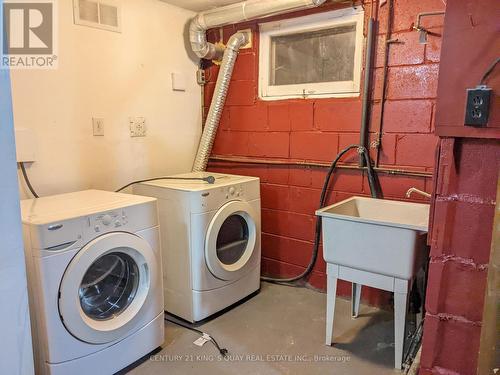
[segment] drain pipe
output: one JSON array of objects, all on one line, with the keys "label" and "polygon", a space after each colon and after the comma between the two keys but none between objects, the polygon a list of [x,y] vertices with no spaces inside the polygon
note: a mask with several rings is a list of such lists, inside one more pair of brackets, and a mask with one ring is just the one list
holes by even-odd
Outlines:
[{"label": "drain pipe", "polygon": [[[368,140],[369,136],[369,119],[370,93],[371,83],[373,52],[373,42],[374,20],[371,16],[368,25],[365,62],[365,69],[362,105],[362,114],[360,134],[360,145],[369,150]],[[362,154],[360,155],[359,166],[364,168],[365,164],[365,160]]]},{"label": "drain pipe", "polygon": [[241,22],[319,6],[327,0],[249,0],[243,2],[222,7],[200,13],[193,19],[190,25],[190,38],[191,48],[199,58],[213,60],[222,60],[221,66],[208,115],[193,166],[193,171],[204,171],[207,165],[227,95],[232,74],[239,50],[248,40],[249,36],[244,32],[238,32],[230,38],[226,47],[207,42],[206,32],[208,29]]}]

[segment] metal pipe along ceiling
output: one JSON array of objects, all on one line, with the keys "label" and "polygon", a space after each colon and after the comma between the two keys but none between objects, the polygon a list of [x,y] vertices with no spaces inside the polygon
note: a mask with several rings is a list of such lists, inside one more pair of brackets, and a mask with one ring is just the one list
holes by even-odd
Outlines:
[{"label": "metal pipe along ceiling", "polygon": [[200,58],[212,60],[213,59],[221,59],[224,49],[208,42],[206,36],[206,31],[211,28],[237,23],[254,19],[276,15],[298,10],[316,7],[324,3],[327,0],[249,0],[243,2],[230,5],[199,13],[191,22],[190,27],[190,41],[192,49]]},{"label": "metal pipe along ceiling", "polygon": [[205,59],[222,59],[222,63],[214,92],[212,101],[193,167],[193,171],[202,171],[206,168],[225,102],[234,66],[240,47],[247,43],[249,36],[243,32],[238,32],[229,39],[227,47],[212,44],[207,41],[206,32],[209,28],[217,27],[249,20],[281,14],[293,11],[315,7],[322,4],[327,0],[250,0],[243,2],[199,13],[192,21],[190,25],[190,39],[191,47],[198,57]]}]

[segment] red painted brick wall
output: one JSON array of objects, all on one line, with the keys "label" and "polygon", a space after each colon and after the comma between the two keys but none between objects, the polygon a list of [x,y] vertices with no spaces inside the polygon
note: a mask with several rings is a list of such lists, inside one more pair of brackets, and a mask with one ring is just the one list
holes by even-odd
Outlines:
[{"label": "red painted brick wall", "polygon": [[[249,50],[243,50],[238,57],[226,105],[213,150],[213,155],[287,159],[330,162],[343,147],[358,142],[361,117],[361,97],[336,99],[307,99],[272,101],[258,100],[258,32],[257,21],[224,28],[223,36],[226,41],[237,29],[252,28],[254,36],[254,47]],[[428,172],[433,170],[437,138],[432,134],[441,41],[439,36],[429,36],[429,44],[418,44],[418,33],[411,29],[418,12],[442,10],[444,6],[442,0],[396,0],[394,7],[393,38],[397,38],[400,43],[393,44],[390,49],[387,95],[384,122],[384,133],[381,152],[381,166]],[[252,165],[211,162],[208,170],[230,173],[259,176],[262,182],[263,274],[275,276],[290,276],[300,273],[308,263],[312,248],[315,218],[314,213],[318,207],[320,192],[326,170],[321,168]],[[379,8],[380,24],[378,31],[374,76],[370,137],[374,140],[380,108],[383,50],[387,21],[387,5]],[[358,171],[342,170],[335,175],[335,181],[331,186],[330,203],[339,201],[354,195],[370,195],[366,177]],[[420,189],[430,191],[432,187],[431,178],[379,175],[385,198],[402,200],[407,189],[414,186]],[[325,265],[321,256],[309,281],[314,288],[326,289]],[[205,89],[205,106],[208,111],[219,67],[213,66],[206,70],[209,82]],[[375,304],[386,304],[388,295],[365,288],[363,299]],[[431,17],[423,23],[437,33],[441,33],[443,17]],[[328,5],[315,10],[298,13],[289,17],[338,8],[338,5]],[[350,285],[339,285],[339,294],[350,294]],[[216,41],[220,35],[218,29],[209,32],[209,39]],[[351,155],[344,161],[357,163],[356,155]],[[365,6],[367,18],[371,7],[368,1]]]},{"label": "red painted brick wall", "polygon": [[494,140],[455,138],[444,138],[441,142],[441,146],[434,202],[434,216],[431,236],[432,242],[427,295],[421,374],[452,374],[471,375],[476,374],[483,307],[492,234],[498,173],[500,169],[500,142]]},{"label": "red painted brick wall", "polygon": [[[431,223],[431,253],[426,304],[426,313],[420,374],[447,374],[476,375],[484,301],[493,227],[498,174],[500,169],[500,143],[498,139],[446,138],[441,139],[433,201],[433,219]],[[495,10],[500,9],[497,0],[464,0],[460,1],[448,1],[441,68],[444,73],[439,79],[439,96],[437,108],[437,129],[441,129],[440,134],[482,137],[494,137],[498,122],[490,121],[486,129],[465,127],[463,123],[465,94],[458,94],[459,100],[452,100],[457,94],[474,85],[497,55],[498,50],[494,44],[499,42],[492,36],[495,31],[486,29],[498,24]],[[500,89],[498,69],[487,82],[497,94]],[[482,45],[477,45],[477,39],[469,34],[471,29],[479,33],[484,30],[491,37],[481,41]],[[452,57],[461,56],[467,48],[477,52],[469,55],[469,59],[458,60]],[[458,79],[461,88],[457,89],[457,77],[450,74],[464,75]],[[476,23],[481,26],[476,31]],[[480,52],[485,50],[491,54]]]}]

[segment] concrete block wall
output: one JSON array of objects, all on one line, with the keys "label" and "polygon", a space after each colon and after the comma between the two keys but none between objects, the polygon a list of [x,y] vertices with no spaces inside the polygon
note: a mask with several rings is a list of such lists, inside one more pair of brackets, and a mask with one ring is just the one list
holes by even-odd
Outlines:
[{"label": "concrete block wall", "polygon": [[[258,52],[259,46],[258,21],[222,28],[224,42],[237,30],[248,28],[253,30],[254,43],[252,49],[242,50],[237,61],[226,104],[212,154],[222,156],[254,157],[258,158],[331,162],[340,150],[351,143],[358,143],[361,117],[361,97],[324,99],[302,99],[271,101],[263,101],[258,98]],[[382,167],[396,168],[424,172],[433,172],[437,139],[433,134],[436,91],[439,66],[440,36],[429,36],[429,44],[418,44],[418,33],[412,29],[417,13],[444,9],[442,0],[399,0],[394,2],[393,37],[400,41],[390,46],[387,92],[380,163]],[[274,166],[221,162],[210,162],[209,170],[220,172],[259,176],[262,182],[263,274],[275,276],[290,276],[300,273],[307,264],[311,253],[315,219],[314,212],[318,207],[321,187],[326,172],[325,168]],[[374,2],[374,8],[380,21],[377,39],[371,112],[370,139],[376,139],[381,97],[383,53],[387,20],[387,6]],[[358,171],[342,170],[335,175],[335,180],[330,187],[329,203],[340,201],[354,195],[370,195],[366,177]],[[429,192],[432,188],[431,178],[404,176],[391,176],[381,173],[379,177],[385,198],[402,200],[407,189],[413,186]],[[321,255],[309,282],[314,288],[325,289],[326,284],[325,266]],[[205,88],[205,107],[208,112],[219,68],[214,65],[207,69],[208,83]],[[373,304],[383,305],[388,302],[389,295],[365,288],[363,298]],[[427,18],[423,24],[437,34],[442,32],[443,16]],[[287,18],[340,8],[331,4],[317,9],[288,15]],[[209,37],[213,42],[220,39],[220,30],[210,30]],[[350,285],[339,285],[339,294],[350,294]],[[354,152],[343,160],[348,163],[358,163]],[[365,12],[367,19],[372,5],[365,1]],[[415,195],[414,200],[423,201]]]},{"label": "concrete block wall", "polygon": [[496,188],[498,175],[500,168],[500,143],[496,140],[453,138],[443,138],[441,141],[434,202],[434,216],[431,237],[431,257],[426,304],[426,311],[421,368],[420,374],[450,374],[473,375],[477,374],[477,363],[488,268],[490,253],[496,197]]},{"label": "concrete block wall", "polygon": [[[433,199],[430,237],[431,249],[426,305],[426,310],[420,374],[449,374],[470,375],[492,373],[484,368],[478,369],[481,330],[493,328],[483,326],[483,315],[495,209],[498,177],[500,169],[500,122],[495,110],[499,108],[499,98],[492,99],[490,115],[487,127],[476,128],[464,125],[465,89],[477,84],[492,61],[497,58],[500,42],[497,38],[479,38],[479,45],[477,35],[494,35],[497,30],[498,21],[496,15],[500,9],[500,3],[495,0],[448,1],[443,37],[436,117],[436,133],[441,136],[435,176],[436,181]],[[495,92],[500,91],[500,75],[497,68],[485,82]],[[464,54],[465,50],[477,51],[470,54]]]}]

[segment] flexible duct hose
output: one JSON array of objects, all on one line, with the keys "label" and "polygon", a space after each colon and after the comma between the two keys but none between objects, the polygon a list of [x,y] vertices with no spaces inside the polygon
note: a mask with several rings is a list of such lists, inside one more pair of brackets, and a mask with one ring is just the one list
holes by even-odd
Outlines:
[{"label": "flexible duct hose", "polygon": [[206,121],[204,130],[198,148],[193,167],[192,172],[205,171],[213,144],[227,95],[232,74],[238,53],[241,46],[247,43],[247,34],[242,32],[238,32],[229,39],[224,55],[214,92],[212,101]]},{"label": "flexible duct hose", "polygon": [[[332,163],[325,178],[320,198],[319,209],[323,208],[326,202],[328,185],[330,185],[330,180],[334,172],[339,161],[346,153],[352,149],[357,149],[359,153],[363,155],[367,167],[368,179],[372,198],[377,198],[379,195],[378,183],[371,162],[368,150],[364,146],[354,144],[347,147],[340,152]],[[290,286],[296,286],[293,282],[298,281],[308,276],[312,271],[317,260],[321,235],[321,217],[317,217],[316,222],[314,243],[312,255],[309,263],[304,272],[297,276],[289,278],[283,278],[261,277],[261,280],[273,283],[282,284]]]}]

